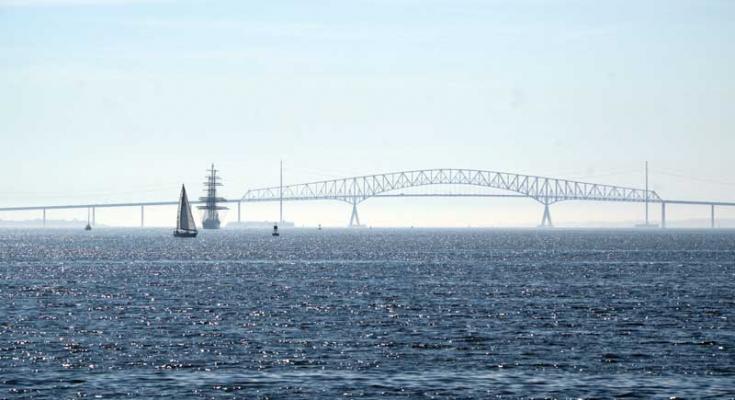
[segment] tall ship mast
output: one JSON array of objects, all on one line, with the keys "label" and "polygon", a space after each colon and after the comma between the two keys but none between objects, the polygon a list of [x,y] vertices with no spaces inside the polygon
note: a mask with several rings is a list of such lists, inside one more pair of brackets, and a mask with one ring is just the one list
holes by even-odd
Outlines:
[{"label": "tall ship mast", "polygon": [[222,186],[220,179],[217,175],[217,171],[212,164],[210,169],[207,170],[208,174],[205,178],[205,196],[198,199],[205,204],[198,206],[198,209],[204,210],[202,225],[204,229],[220,229],[220,221],[218,211],[227,209],[227,207],[217,205],[218,202],[223,202],[226,200],[221,197],[217,197],[216,190],[218,186]]}]

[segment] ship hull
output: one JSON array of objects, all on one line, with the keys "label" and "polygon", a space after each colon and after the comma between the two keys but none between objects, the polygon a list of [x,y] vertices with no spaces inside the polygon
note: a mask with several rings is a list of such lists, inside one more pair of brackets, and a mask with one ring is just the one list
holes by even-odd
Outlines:
[{"label": "ship hull", "polygon": [[217,219],[205,219],[203,222],[203,228],[206,229],[219,229],[220,227],[220,221]]}]

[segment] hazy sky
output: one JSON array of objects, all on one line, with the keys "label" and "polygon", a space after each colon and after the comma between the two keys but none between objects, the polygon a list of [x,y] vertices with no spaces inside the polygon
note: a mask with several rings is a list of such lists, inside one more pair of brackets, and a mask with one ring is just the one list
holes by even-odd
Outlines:
[{"label": "hazy sky", "polygon": [[[248,188],[278,184],[278,159],[284,159],[287,183],[396,170],[444,167],[462,167],[574,178],[642,187],[642,161],[650,160],[652,186],[667,198],[735,200],[735,1],[518,1],[452,0],[250,1],[0,0],[0,177],[0,204],[7,205],[174,199],[182,182],[199,195],[204,170],[212,161],[223,171],[225,197],[239,197]],[[377,225],[532,225],[540,222],[541,208],[531,201],[431,199],[410,201],[375,199],[361,207],[363,221]],[[640,218],[640,207],[573,203],[555,206],[555,222]],[[300,223],[346,224],[350,208],[338,203],[287,205],[287,218]],[[134,211],[98,213],[101,222],[137,224]],[[257,206],[248,211],[253,219],[275,218],[276,207]],[[172,210],[150,210],[151,223],[172,224]],[[686,209],[677,215],[706,216],[708,211]]]}]

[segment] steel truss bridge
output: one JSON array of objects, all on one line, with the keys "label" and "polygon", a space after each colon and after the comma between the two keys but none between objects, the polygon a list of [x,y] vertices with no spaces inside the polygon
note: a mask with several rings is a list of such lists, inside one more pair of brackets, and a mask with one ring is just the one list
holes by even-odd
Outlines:
[{"label": "steel truss bridge", "polygon": [[[540,226],[553,226],[549,206],[557,202],[573,200],[646,203],[661,203],[661,228],[666,226],[666,204],[678,204],[707,205],[711,206],[711,226],[714,227],[714,206],[735,206],[735,203],[679,200],[665,200],[654,191],[650,190],[547,177],[483,170],[444,168],[406,171],[319,181],[308,183],[248,190],[241,200],[247,202],[309,200],[336,200],[346,202],[352,205],[349,226],[359,225],[358,204],[372,197],[519,197],[533,199],[544,206],[542,218]],[[515,194],[475,194],[469,193],[447,194],[438,193],[420,194],[394,193],[404,189],[431,185],[466,185],[504,190]],[[645,225],[649,225],[647,206]]]},{"label": "steel truss bridge", "polygon": [[[552,226],[550,205],[563,201],[589,201],[646,203],[645,225],[649,226],[648,217],[648,203],[659,203],[661,208],[661,227],[666,228],[666,204],[704,205],[710,207],[711,228],[715,226],[715,206],[735,206],[735,202],[699,201],[668,199],[663,198],[654,190],[601,184],[564,179],[484,170],[443,168],[395,172],[319,181],[300,184],[276,186],[248,190],[240,199],[223,201],[229,203],[237,203],[238,222],[241,222],[241,203],[286,201],[329,200],[343,201],[352,205],[349,226],[360,226],[357,205],[370,198],[393,197],[504,197],[529,198],[543,205],[543,213],[540,226]],[[91,210],[93,224],[95,208],[118,207],[140,207],[141,225],[144,226],[144,208],[148,206],[177,205],[175,201],[156,202],[62,205],[0,208],[1,211],[43,210],[43,219],[45,223],[46,210],[84,208]],[[449,185],[482,187],[511,192],[506,194],[480,193],[402,193],[401,190],[432,185]]]}]

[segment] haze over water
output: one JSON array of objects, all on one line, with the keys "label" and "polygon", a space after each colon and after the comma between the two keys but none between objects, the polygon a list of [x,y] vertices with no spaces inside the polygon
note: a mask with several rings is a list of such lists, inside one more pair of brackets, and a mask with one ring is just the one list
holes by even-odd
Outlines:
[{"label": "haze over water", "polygon": [[730,397],[735,396],[735,231],[436,230],[287,230],[276,240],[265,231],[203,231],[196,240],[175,240],[169,230],[114,230],[78,231],[3,230],[0,239],[0,398],[124,397],[266,398],[521,397]]}]

